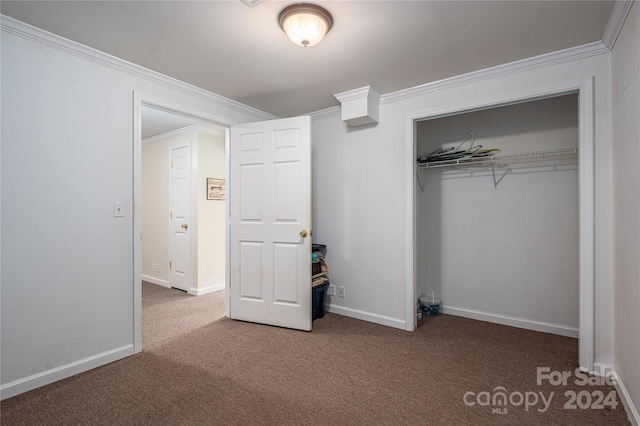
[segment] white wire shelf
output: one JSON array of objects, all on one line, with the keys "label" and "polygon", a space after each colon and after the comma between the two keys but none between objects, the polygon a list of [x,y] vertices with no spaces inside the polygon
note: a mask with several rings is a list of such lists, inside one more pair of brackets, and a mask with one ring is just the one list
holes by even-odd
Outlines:
[{"label": "white wire shelf", "polygon": [[498,163],[502,164],[528,162],[563,160],[578,159],[578,148],[570,148],[568,149],[563,149],[511,154],[497,155],[482,157],[464,157],[456,159],[417,163],[418,169],[427,168],[449,167],[454,166],[492,165]]},{"label": "white wire shelf", "polygon": [[495,167],[503,167],[512,163],[521,163],[547,161],[558,161],[573,160],[578,158],[578,148],[570,148],[566,149],[561,149],[511,154],[495,155],[480,157],[468,156],[454,159],[417,163],[417,173],[420,186],[423,191],[423,184],[420,169],[461,166],[466,167],[491,167],[493,173],[494,185],[497,186],[500,180],[496,180]]},{"label": "white wire shelf", "polygon": [[498,155],[493,158],[495,162],[505,163],[526,162],[545,161],[578,159],[578,148],[567,148],[569,149],[564,149],[541,151],[534,152],[503,155]]}]

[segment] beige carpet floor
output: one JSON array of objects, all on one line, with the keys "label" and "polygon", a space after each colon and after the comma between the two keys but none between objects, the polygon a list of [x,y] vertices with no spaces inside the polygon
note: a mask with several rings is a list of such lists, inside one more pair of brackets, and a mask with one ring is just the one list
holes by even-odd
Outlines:
[{"label": "beige carpet floor", "polygon": [[213,322],[224,317],[224,290],[199,296],[192,296],[183,291],[172,288],[167,288],[143,281],[142,286],[142,334],[143,346],[145,350],[164,341],[174,338]]},{"label": "beige carpet floor", "polygon": [[[152,306],[177,304],[172,319],[147,317],[143,322],[148,333],[141,353],[1,402],[1,425],[472,425],[628,425],[627,415],[611,385],[577,385],[574,371],[577,365],[577,340],[445,315],[424,318],[418,330],[412,333],[329,313],[314,322],[312,332],[303,332],[219,318],[214,320],[189,318],[194,311],[188,305],[189,301],[210,304],[199,297],[165,293]],[[553,385],[547,380],[537,385],[537,367],[571,374],[566,383]],[[612,393],[616,404],[595,404],[601,392],[603,397]],[[580,395],[579,404],[572,408],[571,394]],[[181,325],[162,326],[162,321],[179,322],[185,320]],[[150,321],[158,321],[156,332],[147,326]],[[172,333],[161,336],[157,329]],[[498,398],[502,392],[507,396],[506,401]]]}]

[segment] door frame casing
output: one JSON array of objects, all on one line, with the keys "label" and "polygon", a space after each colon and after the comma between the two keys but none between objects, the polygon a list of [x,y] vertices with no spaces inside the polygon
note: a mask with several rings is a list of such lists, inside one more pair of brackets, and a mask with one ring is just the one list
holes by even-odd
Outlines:
[{"label": "door frame casing", "polygon": [[405,215],[405,268],[406,286],[405,329],[411,331],[416,329],[417,278],[416,221],[417,192],[416,181],[416,125],[417,121],[444,117],[571,94],[578,94],[579,170],[579,349],[578,363],[581,369],[587,371],[595,371],[594,362],[594,332],[595,326],[594,279],[595,239],[594,216],[595,202],[594,198],[595,170],[594,156],[595,140],[594,117],[594,76],[588,77],[501,95],[490,98],[407,113],[405,117],[405,198],[406,204]]},{"label": "door frame casing", "polygon": [[[200,120],[206,121],[227,128],[226,137],[226,143],[228,147],[228,128],[237,122],[228,118],[212,114],[155,96],[146,94],[138,91],[133,91],[133,192],[132,196],[133,254],[133,337],[134,353],[139,353],[142,349],[142,280],[141,268],[142,258],[142,220],[141,216],[142,190],[142,106],[148,106],[158,108],[170,112]],[[228,148],[225,153],[227,163],[228,161]]]}]

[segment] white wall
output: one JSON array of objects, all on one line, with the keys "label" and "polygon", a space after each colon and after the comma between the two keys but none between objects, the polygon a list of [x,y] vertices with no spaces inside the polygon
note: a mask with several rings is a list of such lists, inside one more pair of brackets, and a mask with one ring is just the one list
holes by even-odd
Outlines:
[{"label": "white wall", "polygon": [[570,61],[553,55],[546,64],[514,64],[520,71],[500,68],[459,80],[424,86],[406,94],[390,94],[382,96],[379,125],[351,129],[340,121],[339,110],[316,114],[313,121],[314,241],[327,244],[332,284],[346,287],[346,298],[330,297],[329,311],[405,328],[406,292],[408,276],[405,248],[406,219],[413,214],[407,211],[406,176],[414,176],[414,170],[406,170],[405,139],[406,120],[408,115],[449,106],[453,109],[464,105],[487,102],[500,96],[507,96],[593,75],[595,84],[595,213],[595,340],[595,361],[610,364],[612,359],[612,278],[611,173],[610,57],[603,45],[594,56],[579,49]]},{"label": "white wall", "polygon": [[[417,247],[418,288],[422,296],[431,288],[442,301],[444,313],[467,316],[498,322],[509,319],[508,324],[575,337],[578,331],[579,261],[578,169],[577,160],[572,161],[510,164],[508,168],[498,168],[495,174],[500,183],[495,187],[491,168],[445,168],[425,169],[420,172],[424,182],[424,192],[418,192]],[[442,146],[459,146],[469,132],[476,132],[474,146],[501,149],[501,155],[578,147],[578,102],[576,94],[418,122],[417,139],[418,154],[429,153]]]},{"label": "white wall", "polygon": [[[133,208],[133,165],[134,91],[142,93],[218,117],[225,124],[264,120],[270,116],[147,71],[139,71],[110,57],[3,18],[1,83],[2,87],[1,229],[2,243],[1,276],[1,362],[2,398],[7,397],[133,353],[134,343],[134,319]],[[113,218],[113,201],[124,201],[125,218]]]},{"label": "white wall", "polygon": [[196,191],[197,209],[197,288],[193,292],[198,295],[214,291],[223,290],[225,285],[226,256],[225,251],[225,201],[217,200],[207,200],[207,190],[206,186],[207,178],[218,178],[225,179],[226,173],[225,150],[225,141],[224,136],[218,136],[200,132],[198,136],[197,153]]},{"label": "white wall", "polygon": [[640,423],[640,264],[640,127],[639,120],[640,114],[640,5],[634,3],[614,47],[612,56],[613,130],[614,230],[615,273],[614,278],[614,369],[621,379],[629,399],[635,407],[627,410],[634,415],[636,424]]}]

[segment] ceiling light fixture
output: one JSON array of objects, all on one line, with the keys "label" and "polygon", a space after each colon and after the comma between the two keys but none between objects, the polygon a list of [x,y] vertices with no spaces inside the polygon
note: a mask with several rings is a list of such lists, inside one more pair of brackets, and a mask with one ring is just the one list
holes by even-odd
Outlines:
[{"label": "ceiling light fixture", "polygon": [[316,5],[302,3],[289,6],[282,10],[279,15],[279,22],[280,26],[294,44],[305,47],[309,46],[313,46],[319,43],[327,32],[331,29],[333,22],[332,16],[328,11],[321,7]]}]

